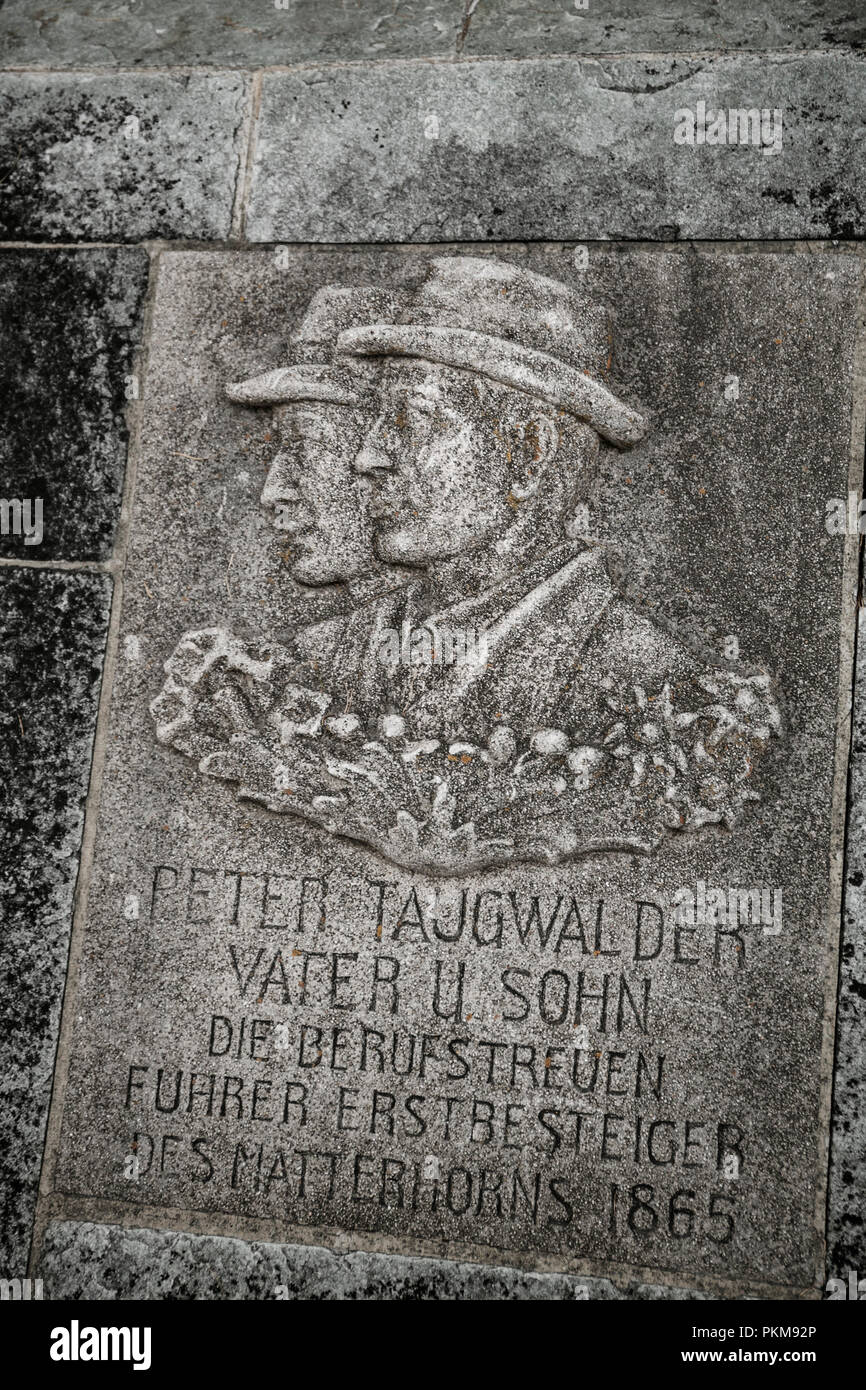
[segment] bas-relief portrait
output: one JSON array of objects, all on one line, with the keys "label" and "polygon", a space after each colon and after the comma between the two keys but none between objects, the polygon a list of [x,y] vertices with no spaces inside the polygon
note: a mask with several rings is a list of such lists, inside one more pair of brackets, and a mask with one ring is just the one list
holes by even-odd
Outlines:
[{"label": "bas-relief portrait", "polygon": [[275,835],[298,817],[329,834],[357,841],[404,868],[447,876],[522,861],[551,864],[583,855],[625,850],[652,853],[665,836],[736,824],[754,800],[753,768],[782,724],[768,673],[726,660],[714,665],[640,612],[618,592],[608,573],[605,545],[582,533],[580,518],[602,440],[624,453],[649,432],[649,418],[607,386],[612,344],[606,309],[564,284],[492,257],[433,257],[416,293],[329,285],[315,294],[293,339],[290,362],[226,387],[231,402],[272,411],[278,446],[261,496],[279,535],[291,548],[290,573],[302,585],[346,585],[353,606],[341,615],[297,629],[289,639],[256,648],[221,626],[184,633],[165,665],[166,681],[151,707],[157,738],[231,789],[273,811]]}]

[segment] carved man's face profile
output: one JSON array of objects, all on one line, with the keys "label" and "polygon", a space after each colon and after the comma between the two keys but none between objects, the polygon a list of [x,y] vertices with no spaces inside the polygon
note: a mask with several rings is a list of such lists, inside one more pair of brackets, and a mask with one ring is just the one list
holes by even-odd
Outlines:
[{"label": "carved man's face profile", "polygon": [[288,539],[289,570],[293,578],[304,584],[317,585],[347,581],[366,572],[373,566],[371,525],[368,512],[369,484],[353,470],[353,462],[374,417],[374,412],[332,402],[300,401],[274,408],[274,426],[280,443],[261,494],[262,504],[274,507],[274,528]]},{"label": "carved man's face profile", "polygon": [[381,412],[366,437],[355,467],[377,485],[370,505],[377,556],[387,562],[420,565],[466,553],[511,529],[531,508],[539,531],[551,531],[556,540],[564,539],[563,527],[576,499],[581,468],[597,451],[597,437],[592,429],[518,390],[491,381],[475,372],[422,361],[389,360],[380,381]]}]

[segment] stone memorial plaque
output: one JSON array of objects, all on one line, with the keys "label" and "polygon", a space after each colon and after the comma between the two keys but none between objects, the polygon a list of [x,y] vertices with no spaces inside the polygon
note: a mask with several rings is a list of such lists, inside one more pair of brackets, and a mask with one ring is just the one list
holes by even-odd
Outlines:
[{"label": "stone memorial plaque", "polygon": [[708,1280],[720,1289],[805,1289],[820,1276],[845,773],[858,537],[848,502],[862,429],[862,257],[833,250],[533,246],[163,252],[160,263],[94,857],[64,1060],[67,1069],[53,1186],[89,1216],[147,1226],[181,1212],[181,1226],[327,1244],[329,1232],[365,1233],[367,1247],[611,1274],[640,1271],[663,1283]]}]

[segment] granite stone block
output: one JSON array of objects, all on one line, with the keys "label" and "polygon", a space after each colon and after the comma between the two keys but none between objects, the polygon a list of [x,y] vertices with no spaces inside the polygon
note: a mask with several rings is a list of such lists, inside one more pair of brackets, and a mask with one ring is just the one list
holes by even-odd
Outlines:
[{"label": "granite stone block", "polygon": [[0,537],[0,555],[35,560],[100,560],[110,557],[120,507],[127,451],[126,409],[136,394],[134,358],[140,339],[149,265],[147,253],[137,248],[7,250],[0,251],[0,497],[23,504],[19,527],[11,513]]},{"label": "granite stone block", "polygon": [[[540,239],[845,238],[863,236],[866,94],[862,60],[846,54],[568,59],[320,68],[264,76],[246,235],[253,241],[417,241]],[[693,137],[693,144],[675,142],[675,132]]]},{"label": "granite stone block", "polygon": [[0,1265],[4,1278],[25,1276],[54,1068],[61,1005],[64,993],[71,922],[112,586],[108,576],[1,567],[0,608],[4,638],[2,651],[0,775],[3,787],[0,965],[0,1191],[2,1198]]},{"label": "granite stone block", "polygon": [[235,72],[191,75],[105,73],[72,75],[7,73],[0,76],[0,162],[4,191],[0,213],[0,237],[11,241],[136,241],[148,238],[225,238],[229,232],[241,153],[239,149],[249,81]]},{"label": "granite stone block", "polygon": [[86,67],[207,65],[253,67],[313,61],[371,60],[402,56],[446,56],[454,52],[463,17],[463,0],[340,0],[338,4],[309,0],[239,0],[228,8],[223,0],[137,0],[132,6],[122,0],[75,0],[35,8],[31,0],[7,0],[0,13],[0,51],[7,66]]},{"label": "granite stone block", "polygon": [[866,37],[864,15],[845,0],[809,0],[793,5],[783,0],[772,0],[759,6],[731,5],[721,8],[711,0],[679,0],[661,5],[657,0],[587,0],[582,4],[573,0],[499,0],[494,4],[482,0],[474,6],[468,1],[469,15],[461,50],[467,54],[520,56],[575,53],[657,53],[753,50],[778,51],[829,48],[839,45],[862,46]]},{"label": "granite stone block", "polygon": [[712,0],[680,0],[660,6],[656,0],[593,0],[581,6],[572,0],[439,0],[344,0],[338,5],[309,0],[281,0],[280,5],[241,0],[227,13],[222,0],[137,0],[133,7],[119,0],[78,0],[35,6],[32,0],[7,0],[0,13],[0,53],[7,65],[52,67],[211,64],[248,67],[322,60],[346,61],[462,54],[528,57],[550,54],[661,53],[719,50],[798,50],[863,44],[866,29],[862,15],[845,0],[825,0],[793,6],[778,0],[759,6],[728,6],[722,14]]},{"label": "granite stone block", "polygon": [[[95,858],[52,1173],[53,1201],[87,1201],[94,1220],[165,1225],[231,1221],[239,1238],[313,1242],[336,1229],[406,1255],[432,1243],[455,1258],[568,1270],[578,1258],[597,1279],[631,1266],[642,1281],[796,1295],[823,1286],[828,1087],[840,906],[842,788],[857,536],[826,526],[827,508],[862,475],[862,406],[855,367],[862,313],[862,261],[856,253],[583,248],[541,244],[472,249],[386,248],[164,253],[160,268],[121,635]],[[459,672],[371,652],[371,634],[400,631],[403,612],[443,629],[459,614],[493,613],[489,661]],[[348,492],[370,555],[366,571],[346,543]]]}]

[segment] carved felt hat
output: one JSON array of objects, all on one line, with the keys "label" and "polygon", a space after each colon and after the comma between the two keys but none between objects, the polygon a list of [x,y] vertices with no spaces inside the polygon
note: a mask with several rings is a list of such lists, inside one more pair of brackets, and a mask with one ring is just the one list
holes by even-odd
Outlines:
[{"label": "carved felt hat", "polygon": [[374,374],[373,363],[366,367],[355,357],[339,356],[336,340],[342,331],[377,318],[389,319],[398,316],[409,301],[408,294],[377,289],[361,289],[326,286],[313,296],[299,328],[290,340],[293,363],[226,386],[226,394],[234,403],[246,405],[275,405],[307,400],[359,406],[363,403],[367,388]]},{"label": "carved felt hat", "polygon": [[532,395],[589,423],[601,435],[619,447],[635,443],[646,433],[647,423],[641,414],[617,398],[604,383],[610,367],[611,337],[607,312],[600,305],[555,280],[493,258],[441,257],[432,260],[426,282],[396,322],[381,321],[345,329],[338,338],[339,351],[364,355],[401,355],[471,370]]}]

